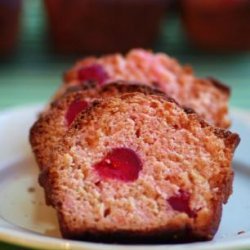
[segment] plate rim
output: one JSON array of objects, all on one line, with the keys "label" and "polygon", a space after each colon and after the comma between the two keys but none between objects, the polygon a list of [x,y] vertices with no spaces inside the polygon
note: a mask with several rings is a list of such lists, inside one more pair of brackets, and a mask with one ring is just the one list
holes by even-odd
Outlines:
[{"label": "plate rim", "polygon": [[68,249],[83,250],[147,250],[183,250],[188,248],[192,248],[194,250],[202,250],[200,249],[209,250],[223,250],[225,249],[230,250],[246,248],[250,248],[250,238],[236,239],[232,241],[212,242],[201,242],[182,244],[170,245],[172,244],[147,245],[143,244],[139,245],[129,245],[100,243],[96,243],[55,238],[33,233],[35,234],[30,237],[26,236],[31,234],[13,229],[4,229],[3,231],[0,226],[0,240],[3,242],[14,245],[38,249],[55,250],[53,249],[62,250]]}]

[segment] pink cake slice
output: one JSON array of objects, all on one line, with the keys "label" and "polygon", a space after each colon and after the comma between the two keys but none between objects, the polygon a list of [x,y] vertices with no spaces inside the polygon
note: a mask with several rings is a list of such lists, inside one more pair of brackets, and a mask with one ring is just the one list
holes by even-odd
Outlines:
[{"label": "pink cake slice", "polygon": [[51,166],[43,170],[40,177],[51,202],[57,212],[62,234],[65,238],[106,242],[142,243],[175,242],[212,239],[217,230],[221,216],[222,204],[226,202],[231,192],[233,175],[231,164],[234,151],[240,141],[238,135],[209,125],[194,113],[182,108],[171,99],[163,96],[133,92],[102,99],[92,104],[87,110],[81,112],[54,149],[51,158]]}]

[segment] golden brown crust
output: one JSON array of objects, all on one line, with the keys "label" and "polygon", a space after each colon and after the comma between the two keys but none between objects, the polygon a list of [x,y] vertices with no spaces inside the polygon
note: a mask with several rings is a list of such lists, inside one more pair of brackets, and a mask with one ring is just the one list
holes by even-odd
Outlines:
[{"label": "golden brown crust", "polygon": [[108,243],[131,244],[152,244],[175,243],[185,243],[197,241],[204,241],[211,240],[213,236],[210,234],[203,234],[197,233],[199,234],[194,233],[190,228],[186,227],[181,230],[167,227],[168,228],[159,228],[154,230],[142,231],[144,230],[138,231],[121,230],[113,231],[98,231],[94,229],[92,230],[81,232],[83,231],[70,231],[72,230],[67,231],[67,228],[63,227],[61,229],[63,233],[63,237],[69,239],[88,241]]},{"label": "golden brown crust", "polygon": [[103,92],[103,93],[111,91],[116,91],[121,93],[128,92],[140,92],[152,94],[156,94],[165,95],[165,93],[155,87],[148,86],[140,82],[132,81],[119,80],[117,81],[113,81],[106,85],[100,87],[96,82],[92,81],[86,81],[76,85],[65,85],[64,91],[60,92],[56,97],[54,101],[55,102],[61,98],[69,93],[77,91],[85,91],[90,89],[95,88],[99,91]]},{"label": "golden brown crust", "polygon": [[165,96],[166,94],[157,88],[156,88],[142,84],[144,83],[138,82],[130,82],[122,80],[118,80],[120,81],[113,82],[103,86],[102,88],[102,92],[108,91],[114,88],[118,90],[121,93],[127,93],[140,92],[146,94],[154,94],[161,95]]},{"label": "golden brown crust", "polygon": [[210,76],[205,79],[207,79],[215,86],[224,92],[229,96],[230,96],[231,92],[231,90],[229,86],[223,83],[219,80],[213,77]]}]

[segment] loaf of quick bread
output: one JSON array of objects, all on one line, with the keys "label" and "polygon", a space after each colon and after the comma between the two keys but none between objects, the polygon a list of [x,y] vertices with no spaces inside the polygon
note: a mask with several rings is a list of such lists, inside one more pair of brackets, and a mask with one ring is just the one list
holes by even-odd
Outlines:
[{"label": "loaf of quick bread", "polygon": [[212,239],[218,228],[221,217],[223,203],[226,203],[232,191],[233,174],[232,163],[234,152],[240,140],[238,135],[227,130],[230,124],[228,117],[228,102],[230,90],[212,78],[203,79],[197,78],[189,67],[183,67],[175,60],[162,53],[155,54],[141,49],[135,49],[124,56],[117,54],[97,58],[91,57],[82,60],[65,74],[63,83],[56,92],[51,103],[43,110],[30,130],[30,143],[40,170],[39,181],[44,190],[47,204],[53,206],[57,213],[62,236],[66,238],[101,242],[132,243],[156,243],[185,242]]}]

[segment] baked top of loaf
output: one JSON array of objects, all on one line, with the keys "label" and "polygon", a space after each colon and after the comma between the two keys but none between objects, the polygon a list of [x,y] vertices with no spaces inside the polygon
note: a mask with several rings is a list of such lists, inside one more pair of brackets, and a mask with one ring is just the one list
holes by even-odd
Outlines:
[{"label": "baked top of loaf", "polygon": [[231,125],[228,116],[228,102],[230,94],[230,89],[217,80],[211,77],[205,78],[199,78],[195,76],[190,66],[182,66],[174,59],[163,53],[154,53],[140,49],[134,49],[124,56],[120,54],[107,55],[99,58],[93,57],[86,58],[76,63],[75,66],[66,73],[64,79],[65,83],[61,87],[58,93],[59,96],[69,85],[75,85],[84,84],[85,81],[91,79],[97,81],[101,86],[117,80],[135,81],[158,88],[169,96],[173,97],[176,101],[182,105],[194,109],[204,119],[208,122],[218,127],[227,128]]},{"label": "baked top of loaf", "polygon": [[91,107],[81,112],[52,152],[51,167],[44,169],[41,174],[41,179],[53,206],[57,211],[62,232],[65,237],[69,238],[108,241],[112,239],[116,241],[129,240],[137,242],[158,241],[204,239],[211,239],[217,230],[221,215],[222,202],[226,202],[231,191],[233,175],[231,164],[233,153],[239,141],[238,135],[209,125],[193,112],[183,109],[171,99],[161,95],[147,94],[136,92],[102,99],[93,103]]}]

